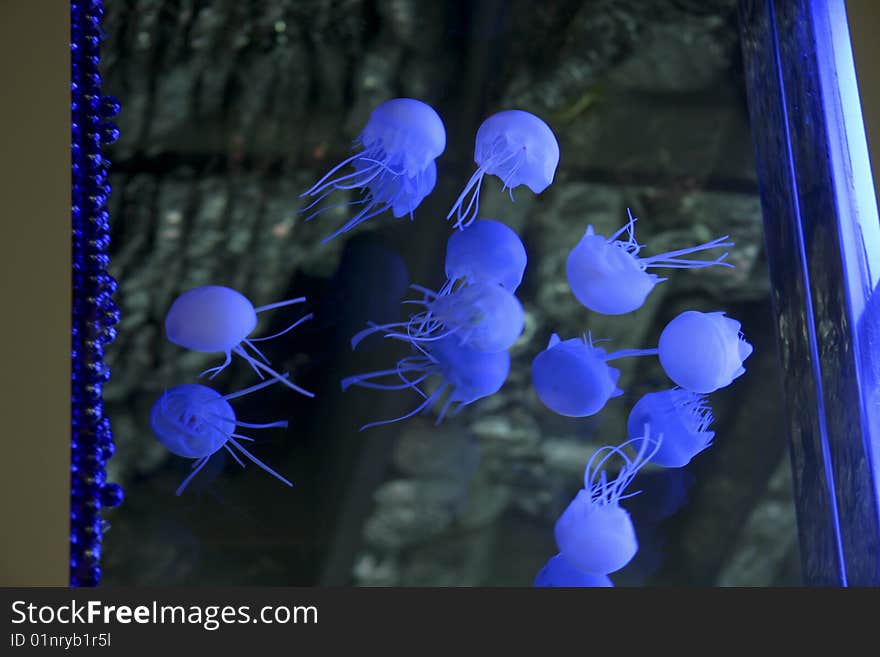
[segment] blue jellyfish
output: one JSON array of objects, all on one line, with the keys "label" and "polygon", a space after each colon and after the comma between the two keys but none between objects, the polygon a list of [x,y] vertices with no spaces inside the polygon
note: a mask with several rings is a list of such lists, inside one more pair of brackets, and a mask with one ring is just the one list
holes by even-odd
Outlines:
[{"label": "blue jellyfish", "polygon": [[607,574],[593,574],[581,572],[569,564],[561,554],[557,554],[548,561],[535,578],[534,587],[610,587],[614,586]]},{"label": "blue jellyfish", "polygon": [[711,445],[715,433],[708,429],[714,419],[705,396],[678,387],[658,392],[646,394],[636,403],[630,413],[627,426],[629,437],[634,440],[640,440],[645,433],[645,426],[650,427],[651,434],[663,436],[662,444],[651,459],[653,463],[666,467],[679,468],[688,464],[694,456]]},{"label": "blue jellyfish", "polygon": [[661,334],[658,347],[660,362],[668,376],[680,387],[695,393],[710,393],[729,384],[744,373],[743,361],[752,353],[753,348],[745,339],[740,329],[741,324],[720,311],[705,313],[691,310],[682,313],[668,323]]},{"label": "blue jellyfish", "polygon": [[[362,189],[361,200],[344,205],[362,206],[353,218],[323,241],[326,242],[361,223],[390,209],[396,218],[410,215],[436,185],[436,166],[434,160],[444,152],[446,144],[446,134],[443,122],[434,109],[420,101],[407,98],[398,98],[384,102],[375,109],[354,144],[362,149],[334,167],[313,186],[300,196],[315,198],[302,212],[308,211],[317,206],[334,190]],[[308,217],[308,221],[334,205],[313,212]],[[339,174],[348,164],[355,170],[351,173]]]},{"label": "blue jellyfish", "polygon": [[[399,390],[412,389],[424,399],[414,410],[398,418],[373,422],[363,426],[361,430],[402,420],[423,412],[428,412],[445,393],[449,393],[436,421],[439,426],[453,404],[457,404],[454,412],[478,400],[495,394],[507,379],[510,367],[510,357],[507,351],[485,353],[463,344],[453,336],[446,336],[424,344],[416,341],[409,342],[416,354],[401,359],[395,368],[347,377],[340,383],[344,391],[353,386],[385,390]],[[424,392],[420,386],[431,378],[440,381],[430,394]],[[379,383],[374,380],[389,378],[396,379],[396,383]]]},{"label": "blue jellyfish", "polygon": [[524,184],[536,194],[540,193],[553,182],[560,155],[558,142],[550,127],[542,120],[533,114],[519,110],[509,110],[494,114],[484,121],[477,132],[474,159],[478,167],[464,188],[446,219],[456,216],[456,228],[463,228],[472,223],[478,215],[480,190],[483,177],[487,174],[496,176],[502,180],[504,190],[510,190],[511,198],[513,188]]},{"label": "blue jellyfish", "polygon": [[243,468],[244,464],[232,449],[231,445],[252,462],[287,485],[292,487],[292,483],[269,467],[244,448],[239,441],[252,441],[252,439],[236,433],[236,427],[257,428],[288,427],[287,421],[256,424],[238,421],[229,401],[276,383],[275,378],[231,394],[223,395],[208,387],[196,384],[179,385],[164,392],[153,405],[150,418],[152,431],[159,442],[174,454],[195,460],[192,471],[177,489],[176,495],[180,495],[192,479],[206,465],[213,454],[224,447]]},{"label": "blue jellyfish", "polygon": [[420,300],[411,300],[405,303],[424,306],[425,310],[412,315],[408,321],[382,325],[372,324],[352,338],[352,348],[370,334],[384,331],[387,337],[416,342],[430,342],[452,335],[456,335],[460,343],[478,351],[490,353],[504,351],[511,347],[523,332],[525,319],[523,307],[514,295],[499,285],[492,283],[478,282],[471,285],[463,285],[451,291],[447,286],[440,294],[420,286],[411,286],[425,296]]},{"label": "blue jellyfish", "polygon": [[521,283],[527,262],[526,250],[517,233],[503,223],[494,220],[482,219],[474,222],[467,230],[454,232],[448,241],[445,262],[446,274],[450,284],[460,280],[469,283],[483,282],[499,284],[513,294]]},{"label": "blue jellyfish", "polygon": [[[211,379],[221,372],[230,362],[233,352],[245,359],[261,379],[265,373],[305,396],[314,397],[313,393],[306,391],[272,369],[268,360],[259,350],[254,343],[279,337],[312,318],[312,313],[304,316],[280,332],[261,338],[248,338],[256,326],[259,313],[277,308],[304,302],[306,298],[298,298],[279,302],[255,308],[245,296],[231,288],[211,285],[194,288],[183,293],[173,302],[165,318],[166,335],[171,342],[188,349],[208,353],[225,353],[225,360],[221,365],[207,370],[201,375],[212,373]],[[251,355],[245,348],[252,350],[257,357]]]},{"label": "blue jellyfish", "polygon": [[[595,234],[593,227],[589,225],[584,236],[569,254],[566,269],[569,285],[577,300],[587,308],[601,314],[614,315],[624,314],[640,308],[655,285],[668,279],[647,272],[647,268],[676,268],[681,269],[717,266],[733,267],[724,261],[727,252],[714,260],[706,261],[684,259],[680,256],[710,249],[733,246],[733,242],[725,242],[728,235],[698,246],[686,248],[640,259],[638,255],[643,246],[635,240],[634,229],[635,219],[628,209],[629,222],[608,238]],[[625,230],[629,235],[626,241],[617,239]]]},{"label": "blue jellyfish", "polygon": [[[598,449],[591,458],[585,470],[585,488],[581,489],[556,522],[554,532],[557,546],[565,561],[577,570],[589,574],[600,575],[612,573],[626,566],[638,551],[638,543],[630,515],[618,502],[637,493],[623,494],[626,488],[643,465],[648,462],[662,441],[650,440],[644,435],[640,440],[641,446],[635,458],[631,460],[622,449],[633,441],[628,441],[618,446],[608,446]],[[623,460],[623,465],[615,478],[609,482],[603,467],[611,456],[617,456]]]},{"label": "blue jellyfish", "polygon": [[550,409],[561,415],[572,417],[584,417],[596,414],[605,406],[609,399],[624,394],[616,386],[620,375],[619,370],[609,366],[606,362],[624,357],[657,354],[656,350],[622,350],[608,354],[601,348],[595,346],[591,337],[574,338],[562,341],[557,334],[553,334],[546,349],[537,355],[532,364],[532,375],[533,385],[540,400]]}]

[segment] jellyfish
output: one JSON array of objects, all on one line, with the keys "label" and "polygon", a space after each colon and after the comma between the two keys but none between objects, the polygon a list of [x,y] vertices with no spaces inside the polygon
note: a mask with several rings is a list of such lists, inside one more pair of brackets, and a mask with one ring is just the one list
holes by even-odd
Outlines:
[{"label": "jellyfish", "polygon": [[526,250],[516,232],[501,222],[488,219],[482,219],[476,221],[464,231],[455,231],[449,239],[447,245],[445,266],[447,277],[451,285],[454,281],[497,283],[513,294],[522,281],[527,262]]},{"label": "jellyfish", "polygon": [[608,365],[608,361],[624,357],[656,354],[657,349],[637,350],[622,350],[608,354],[601,348],[595,346],[591,337],[574,338],[562,341],[557,334],[553,334],[546,349],[537,355],[532,364],[532,375],[533,385],[540,400],[550,409],[561,415],[572,417],[584,417],[596,414],[605,406],[609,399],[624,394],[616,387],[621,371]]},{"label": "jellyfish", "polygon": [[512,189],[524,184],[536,194],[540,193],[553,182],[560,155],[558,142],[550,127],[541,119],[530,113],[519,110],[507,110],[492,115],[483,122],[477,132],[474,159],[478,167],[464,188],[446,219],[456,217],[456,228],[463,228],[471,224],[478,216],[480,191],[483,177],[487,174],[497,176],[503,183],[503,190],[509,190],[512,199]]},{"label": "jellyfish", "polygon": [[646,394],[636,403],[630,413],[627,426],[629,437],[634,440],[640,440],[647,424],[653,432],[663,435],[662,444],[651,459],[653,463],[664,467],[679,468],[688,464],[694,456],[707,448],[711,445],[715,433],[708,429],[714,418],[705,396],[687,390],[673,388],[658,392]]},{"label": "jellyfish", "polygon": [[281,379],[271,379],[232,394],[222,395],[211,388],[197,384],[183,384],[167,390],[157,399],[152,408],[150,418],[152,431],[159,442],[174,454],[195,460],[192,471],[177,489],[176,495],[180,495],[193,478],[208,462],[211,457],[222,448],[226,449],[239,465],[245,465],[230,445],[255,464],[287,485],[292,487],[292,483],[250,453],[239,441],[252,441],[253,439],[236,433],[236,427],[263,428],[288,427],[287,421],[256,424],[238,421],[229,401],[274,384]]},{"label": "jellyfish", "polygon": [[[434,109],[420,101],[407,98],[397,98],[382,103],[372,112],[368,122],[354,144],[362,149],[334,167],[301,196],[315,199],[301,211],[306,212],[321,204],[330,193],[337,190],[361,189],[362,199],[347,204],[361,209],[341,228],[323,240],[325,242],[390,209],[396,218],[412,215],[414,210],[433,189],[436,183],[436,166],[434,160],[444,152],[446,144],[446,134],[443,122]],[[313,211],[306,220],[312,219],[334,205]],[[340,173],[348,164],[354,170],[350,173]]]},{"label": "jellyfish", "polygon": [[[180,295],[171,305],[165,319],[166,335],[171,342],[188,349],[208,353],[225,353],[225,361],[220,365],[202,372],[201,376],[210,373],[212,379],[229,365],[233,353],[243,358],[262,379],[265,373],[305,396],[314,398],[314,394],[298,386],[272,369],[269,361],[254,343],[280,337],[311,318],[312,313],[302,317],[280,332],[262,338],[249,338],[257,323],[257,315],[262,312],[304,302],[304,297],[279,302],[255,308],[244,295],[228,287],[210,285],[193,288]],[[257,357],[250,354],[246,349],[253,351]]]},{"label": "jellyfish", "polygon": [[[608,238],[595,234],[592,225],[588,226],[585,235],[569,254],[566,267],[567,278],[573,294],[582,305],[595,312],[608,315],[624,314],[640,308],[655,285],[668,279],[647,272],[647,268],[672,268],[683,269],[716,266],[733,267],[724,261],[728,252],[715,259],[705,261],[685,259],[681,256],[710,249],[733,246],[733,242],[725,242],[728,235],[700,245],[642,258],[637,256],[643,247],[635,240],[634,225],[637,220],[628,209],[629,222]],[[628,232],[628,240],[616,239],[624,232]]]},{"label": "jellyfish", "polygon": [[[647,433],[640,438],[640,447],[635,458],[631,460],[622,449],[628,445],[633,445],[633,441],[628,441],[618,446],[608,446],[601,448],[594,453],[585,470],[585,488],[581,489],[556,522],[554,532],[557,546],[565,561],[578,571],[595,575],[606,575],[621,569],[629,563],[638,551],[638,542],[630,515],[618,502],[637,493],[623,494],[626,488],[643,465],[649,461],[662,443],[662,439],[650,440]],[[612,455],[623,459],[623,465],[615,478],[609,482],[605,471],[601,469]]]},{"label": "jellyfish", "polygon": [[535,578],[534,587],[614,587],[613,583],[606,574],[592,574],[581,572],[569,564],[561,554],[557,554],[548,561]]},{"label": "jellyfish", "polygon": [[691,310],[682,313],[669,322],[661,334],[658,347],[660,363],[669,378],[682,388],[697,393],[709,393],[726,386],[745,372],[743,361],[754,351],[740,330],[741,324],[721,311],[705,313]]},{"label": "jellyfish", "polygon": [[[341,383],[343,391],[353,386],[384,390],[413,390],[424,400],[413,410],[397,418],[373,422],[363,426],[361,430],[406,419],[419,413],[428,412],[439,399],[448,392],[447,397],[435,423],[439,425],[455,403],[454,414],[477,400],[496,394],[508,377],[510,366],[510,357],[507,351],[488,353],[480,351],[462,343],[453,336],[449,335],[430,342],[409,341],[415,354],[401,359],[395,368],[347,377]],[[440,382],[430,394],[423,391],[421,386],[431,378]],[[376,382],[389,378],[397,381],[393,383]]]},{"label": "jellyfish", "polygon": [[456,335],[460,343],[469,346],[475,350],[490,353],[504,351],[511,347],[523,332],[525,320],[524,311],[521,304],[513,294],[497,284],[481,282],[470,285],[463,285],[451,291],[447,286],[439,293],[420,286],[411,286],[423,294],[423,299],[409,301],[405,303],[423,306],[425,310],[412,315],[408,321],[382,325],[372,324],[351,338],[353,348],[369,335],[383,330],[387,337],[416,342],[429,342],[451,335]]}]

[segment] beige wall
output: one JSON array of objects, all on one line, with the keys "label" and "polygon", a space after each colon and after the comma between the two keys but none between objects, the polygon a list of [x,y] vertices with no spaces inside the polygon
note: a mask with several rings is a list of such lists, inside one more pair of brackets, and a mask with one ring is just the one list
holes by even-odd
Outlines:
[{"label": "beige wall", "polygon": [[64,0],[1,0],[0,5],[0,84],[3,90],[0,105],[0,243],[0,367],[3,373],[0,379],[0,585],[67,585],[69,482],[70,255],[69,144],[69,3]]}]

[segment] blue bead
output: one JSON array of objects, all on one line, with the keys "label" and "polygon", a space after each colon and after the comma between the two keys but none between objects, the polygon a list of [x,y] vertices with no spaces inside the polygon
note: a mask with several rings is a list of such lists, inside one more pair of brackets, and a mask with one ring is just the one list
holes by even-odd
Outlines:
[{"label": "blue bead", "polygon": [[101,491],[101,497],[103,505],[109,508],[114,508],[119,506],[124,499],[123,489],[117,484],[113,483],[109,483],[104,486]]}]

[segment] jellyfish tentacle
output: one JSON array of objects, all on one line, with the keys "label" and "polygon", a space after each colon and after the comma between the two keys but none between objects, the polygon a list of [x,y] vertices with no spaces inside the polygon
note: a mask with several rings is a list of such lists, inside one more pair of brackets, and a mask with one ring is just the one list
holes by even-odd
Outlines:
[{"label": "jellyfish tentacle", "polygon": [[[308,215],[303,220],[304,222],[308,222],[320,215],[338,208],[355,206],[364,204],[372,200],[367,196],[366,196],[359,199],[339,202],[321,207]],[[327,197],[325,195],[307,207],[299,212],[304,213],[313,207],[318,205]]]},{"label": "jellyfish tentacle", "polygon": [[342,161],[332,168],[308,190],[300,195],[300,198],[314,195],[322,187],[326,186],[324,183],[338,171],[346,166],[363,157],[368,151],[360,151]]},{"label": "jellyfish tentacle", "polygon": [[634,226],[638,219],[639,218],[634,218],[629,208],[627,210],[629,221],[625,224],[607,239],[608,243],[613,242],[624,232],[629,232],[629,237],[628,242],[635,242],[634,231]]},{"label": "jellyfish tentacle", "polygon": [[225,358],[224,362],[220,365],[206,370],[202,372],[198,375],[198,379],[202,377],[210,372],[212,373],[209,379],[213,379],[228,366],[231,362],[231,352],[226,352]]},{"label": "jellyfish tentacle", "polygon": [[[413,366],[412,367],[396,368],[347,377],[341,381],[342,389],[344,391],[353,386],[375,389],[388,390],[400,390],[410,388],[416,389],[417,385],[430,376],[430,372],[426,373],[414,380],[404,377],[403,374],[409,372],[424,371],[424,368]],[[404,382],[400,384],[385,384],[372,382],[371,379],[384,377],[396,375]]]},{"label": "jellyfish tentacle", "polygon": [[255,308],[254,311],[258,314],[266,311],[297,304],[304,303],[308,297],[302,296],[262,306]]},{"label": "jellyfish tentacle", "polygon": [[268,358],[263,354],[261,350],[254,345],[251,340],[245,338],[242,342],[243,348],[246,347],[250,348],[264,363],[268,365],[271,364]]},{"label": "jellyfish tentacle", "polygon": [[408,325],[408,322],[398,322],[381,325],[373,322],[368,322],[368,328],[363,329],[354,335],[351,339],[351,347],[353,350],[368,336],[389,328],[404,327]]},{"label": "jellyfish tentacle", "polygon": [[246,341],[252,348],[257,349],[251,343],[265,341],[277,338],[293,330],[302,324],[313,319],[314,317],[314,313],[308,313],[308,314],[300,318],[284,329],[283,330],[272,335],[258,338],[252,338]]},{"label": "jellyfish tentacle", "polygon": [[632,349],[620,350],[604,355],[603,358],[606,362],[622,358],[631,357],[658,355],[659,352],[657,348],[652,348],[650,349]]},{"label": "jellyfish tentacle", "polygon": [[432,365],[417,357],[410,357],[410,358],[399,361],[396,367],[384,370],[380,370],[369,373],[346,377],[342,381],[343,392],[353,385],[363,385],[363,382],[372,379],[395,375],[399,376],[403,373],[417,371],[424,371]]},{"label": "jellyfish tentacle", "polygon": [[322,244],[324,244],[364,222],[383,213],[391,207],[388,203],[376,203],[371,195],[369,204],[350,220],[335,232],[322,240]]},{"label": "jellyfish tentacle", "polygon": [[[724,236],[703,244],[667,252],[641,259],[641,262],[644,267],[670,267],[677,263],[699,263],[693,266],[712,266],[716,261],[704,261],[684,260],[679,257],[689,254],[717,248],[732,247],[736,243],[724,241],[729,238],[729,234]],[[717,264],[729,254],[725,253],[721,257],[717,259]],[[657,263],[667,263],[662,265]]]},{"label": "jellyfish tentacle", "polygon": [[281,481],[291,487],[294,485],[291,482],[264,463],[256,457],[232,437],[230,437],[228,441],[249,459],[261,468]]},{"label": "jellyfish tentacle", "polygon": [[453,402],[453,394],[450,394],[447,399],[442,408],[435,422],[435,426],[439,426],[442,422],[447,413],[450,407]]},{"label": "jellyfish tentacle", "polygon": [[[365,169],[357,169],[353,172],[336,178],[327,182],[318,188],[314,189],[310,196],[319,195],[317,199],[322,200],[335,191],[363,187],[371,180],[377,176],[383,173],[382,169],[374,166],[370,166]],[[362,185],[360,179],[366,179]],[[346,182],[353,180],[357,182],[351,183]]]},{"label": "jellyfish tentacle", "polygon": [[463,212],[460,207],[457,213],[457,219],[456,228],[463,229],[471,225],[478,215],[479,211],[479,204],[482,186],[482,175],[480,181],[474,188],[474,190],[466,207]]},{"label": "jellyfish tentacle", "polygon": [[236,426],[248,428],[264,429],[265,428],[286,428],[289,426],[289,422],[285,420],[280,420],[275,422],[263,423],[252,423],[240,421],[236,421]]},{"label": "jellyfish tentacle", "polygon": [[402,177],[407,174],[406,170],[398,171],[394,170],[390,165],[385,162],[381,161],[381,159],[375,158],[364,157],[363,160],[371,163],[375,165],[382,170],[396,177]]},{"label": "jellyfish tentacle", "polygon": [[271,376],[288,387],[308,397],[312,398],[315,396],[314,393],[307,391],[286,378],[267,365],[265,365],[251,356],[240,347],[235,347],[234,351],[254,367],[264,371],[267,375]]},{"label": "jellyfish tentacle", "polygon": [[447,386],[442,384],[438,389],[413,410],[400,417],[391,419],[376,421],[364,425],[359,429],[361,431],[378,426],[394,423],[410,418],[420,413],[431,406],[439,397],[442,392]]},{"label": "jellyfish tentacle", "polygon": [[[451,219],[455,214],[456,218],[455,228],[461,230],[470,225],[475,217],[467,220],[471,208],[476,200],[476,207],[474,211],[474,216],[478,212],[479,206],[479,197],[483,179],[488,170],[488,163],[485,163],[477,168],[462,191],[446,217],[447,220]],[[470,193],[472,195],[465,212],[462,211],[462,206]]]},{"label": "jellyfish tentacle", "polygon": [[364,388],[382,390],[399,390],[412,389],[418,392],[424,397],[424,393],[419,390],[417,386],[431,375],[429,374],[425,374],[414,380],[407,379],[403,377],[404,382],[400,384],[380,384],[364,380],[354,383],[348,383],[344,390],[353,385]]},{"label": "jellyfish tentacle", "polygon": [[190,482],[207,463],[213,454],[212,454],[199,460],[193,468],[192,472],[188,475],[177,489],[175,493],[176,496],[180,496],[183,491]]},{"label": "jellyfish tentacle", "polygon": [[246,465],[241,460],[233,451],[227,443],[223,445],[224,448],[243,469]]}]

